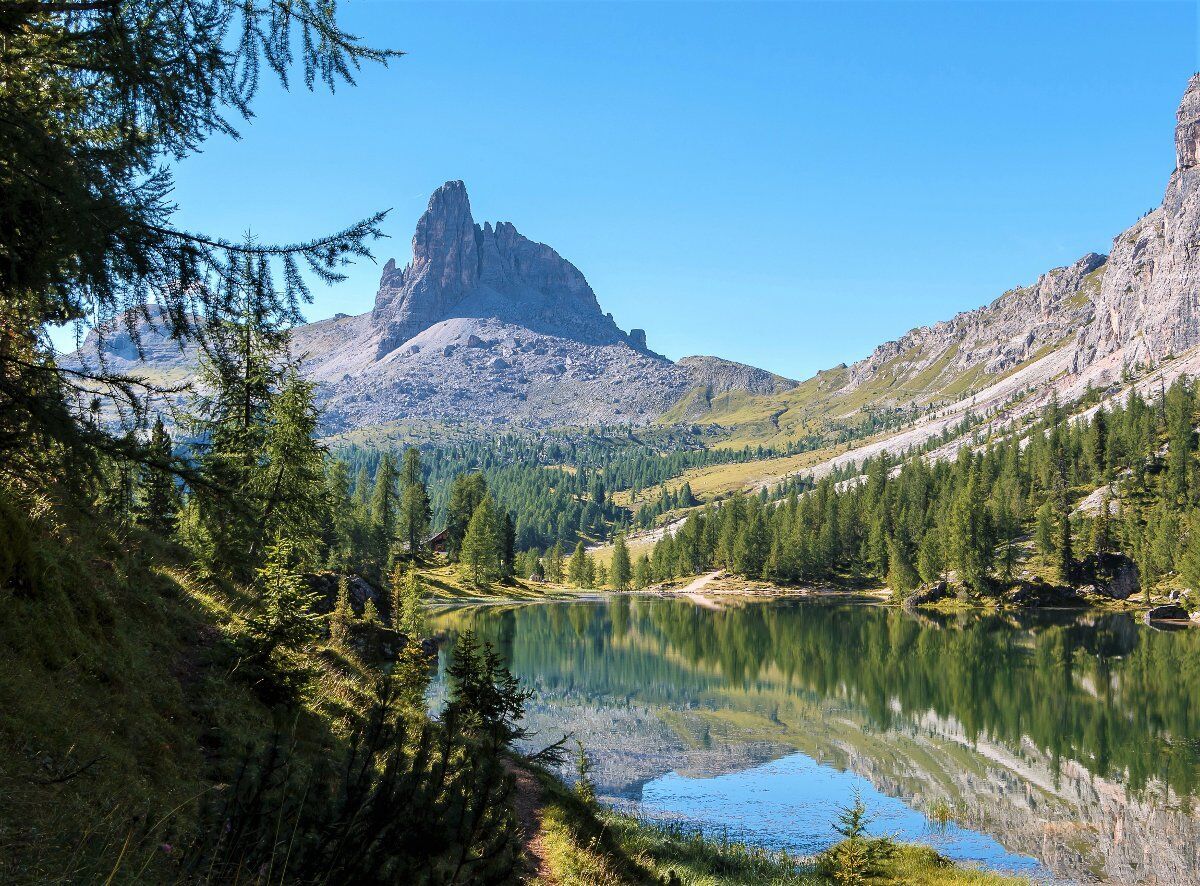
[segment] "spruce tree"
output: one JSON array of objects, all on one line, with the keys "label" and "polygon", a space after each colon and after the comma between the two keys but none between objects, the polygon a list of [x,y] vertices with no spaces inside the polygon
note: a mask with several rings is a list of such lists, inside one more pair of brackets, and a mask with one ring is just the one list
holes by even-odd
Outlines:
[{"label": "spruce tree", "polygon": [[556,541],[552,547],[548,549],[544,558],[544,567],[546,580],[551,583],[561,584],[564,578],[563,554],[561,544]]},{"label": "spruce tree", "polygon": [[[281,360],[285,358],[286,334],[278,323],[255,308],[255,301],[243,292],[239,315],[225,320],[211,335],[212,341],[201,357],[197,384],[189,405],[188,428],[197,441],[197,462],[205,483],[192,487],[180,533],[204,570],[228,572],[238,579],[249,580],[258,564],[257,551],[271,539],[261,521],[264,513],[263,493],[269,486],[268,460],[266,450],[272,406],[282,379]],[[230,498],[236,498],[236,506],[230,507]]]},{"label": "spruce tree", "polygon": [[1092,549],[1094,553],[1101,555],[1109,552],[1112,542],[1109,509],[1109,503],[1107,499],[1102,499],[1099,510],[1092,522]]},{"label": "spruce tree", "polygon": [[487,494],[486,481],[481,473],[459,474],[452,483],[447,511],[447,553],[452,561],[459,559],[460,550],[470,522],[476,510]]},{"label": "spruce tree", "polygon": [[476,586],[484,587],[501,575],[500,547],[498,542],[500,531],[493,504],[490,496],[485,496],[476,508],[469,522],[461,545],[459,561],[464,571]]},{"label": "spruce tree", "polygon": [[340,646],[345,646],[349,637],[350,625],[354,616],[350,599],[350,584],[349,577],[343,574],[338,577],[337,593],[334,606],[329,619],[331,641]]},{"label": "spruce tree", "polygon": [[392,545],[397,535],[397,524],[400,513],[397,486],[398,473],[390,453],[384,453],[380,458],[376,473],[370,504],[370,516],[372,528],[372,558],[377,568],[383,569],[388,561]]},{"label": "spruce tree", "polygon": [[180,506],[180,498],[174,474],[168,469],[173,455],[171,439],[165,428],[160,415],[155,421],[147,453],[147,461],[141,468],[139,522],[151,530],[165,535],[173,531]]},{"label": "spruce tree", "polygon": [[300,653],[319,634],[319,617],[315,611],[316,597],[295,568],[292,546],[286,540],[273,544],[267,551],[264,565],[258,571],[256,585],[260,596],[255,609],[246,622],[246,669],[260,692],[268,701],[295,704],[310,678],[310,668]]},{"label": "spruce tree", "polygon": [[325,481],[325,508],[329,516],[323,528],[323,539],[326,552],[326,568],[345,573],[353,562],[362,562],[362,552],[357,549],[358,527],[357,515],[350,491],[350,477],[347,463],[339,458],[327,459]]},{"label": "spruce tree", "polygon": [[642,554],[634,561],[632,579],[633,587],[639,590],[646,589],[653,581],[653,571],[650,560],[648,555]]},{"label": "spruce tree", "polygon": [[945,558],[940,534],[936,529],[930,528],[924,535],[919,546],[917,567],[919,575],[923,582],[932,584],[942,579],[946,569]]},{"label": "spruce tree", "polygon": [[263,447],[264,464],[257,474],[260,508],[251,555],[257,553],[267,539],[285,535],[297,553],[311,564],[315,559],[329,515],[325,493],[325,447],[317,441],[318,410],[315,405],[313,384],[302,378],[293,366],[281,380],[281,388],[272,398],[265,418],[266,426]]},{"label": "spruce tree", "polygon": [[398,629],[411,639],[417,639],[424,635],[426,628],[426,621],[421,582],[415,566],[409,568],[404,584],[399,608],[400,618]]},{"label": "spruce tree", "polygon": [[623,535],[618,535],[614,542],[610,574],[610,579],[614,588],[619,591],[628,590],[632,574],[629,552]]},{"label": "spruce tree", "polygon": [[577,587],[589,587],[594,576],[591,561],[585,550],[584,544],[580,540],[577,544],[569,561],[567,569],[567,580]]},{"label": "spruce tree", "polygon": [[1186,587],[1190,589],[1195,593],[1200,593],[1200,512],[1193,511],[1189,523],[1189,529],[1181,558],[1180,569],[1180,575]]},{"label": "spruce tree", "polygon": [[888,541],[888,565],[887,582],[890,588],[899,593],[903,593],[913,589],[919,584],[919,576],[911,561],[911,555],[906,531],[902,524]]},{"label": "spruce tree", "polygon": [[499,528],[499,540],[501,571],[503,577],[510,578],[514,575],[516,558],[516,531],[514,522],[510,512],[504,511]]},{"label": "spruce tree", "polygon": [[960,578],[966,586],[977,593],[982,593],[987,590],[994,554],[990,523],[984,503],[981,477],[977,466],[967,465],[966,470],[968,477],[965,484],[958,493],[950,511],[949,545],[953,564],[959,570]]},{"label": "spruce tree", "polygon": [[402,488],[400,525],[405,536],[409,553],[415,558],[419,556],[429,530],[432,513],[428,494],[424,481],[419,450],[413,446],[405,450],[400,479]]},{"label": "spruce tree", "polygon": [[1058,577],[1063,581],[1068,583],[1073,579],[1075,571],[1075,564],[1073,555],[1072,536],[1072,529],[1069,516],[1063,513],[1059,519],[1056,569]]},{"label": "spruce tree", "polygon": [[1055,551],[1055,539],[1056,525],[1053,506],[1051,501],[1047,499],[1038,509],[1036,517],[1035,534],[1035,546],[1045,562],[1049,562]]}]

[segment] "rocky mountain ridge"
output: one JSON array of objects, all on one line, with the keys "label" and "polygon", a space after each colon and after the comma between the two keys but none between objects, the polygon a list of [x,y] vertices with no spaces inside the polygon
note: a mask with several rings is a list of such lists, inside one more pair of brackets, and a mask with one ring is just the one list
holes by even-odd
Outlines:
[{"label": "rocky mountain ridge", "polygon": [[[464,183],[451,180],[435,191],[412,236],[412,260],[401,268],[393,258],[385,264],[372,311],[358,316],[339,315],[294,329],[291,345],[306,374],[317,382],[329,434],[403,422],[414,425],[450,424],[536,428],[614,424],[648,425],[692,391],[764,393],[789,389],[795,382],[763,370],[714,357],[690,357],[675,363],[649,349],[644,330],[623,331],[602,308],[582,273],[550,247],[522,236],[510,222],[475,224]],[[139,317],[135,328],[146,359],[140,362],[134,337],[118,326],[104,341],[104,356],[115,370],[182,371],[195,364],[195,350],[181,349],[160,334],[152,305],[149,322]],[[95,362],[100,358],[98,337],[94,333],[68,361]]]},{"label": "rocky mountain ridge", "polygon": [[1089,252],[1073,264],[1044,273],[1033,285],[1013,288],[988,305],[930,326],[916,328],[853,364],[832,367],[782,393],[746,399],[719,399],[691,421],[731,428],[734,439],[762,443],[793,439],[822,423],[850,420],[864,411],[901,411],[913,417],[910,426],[888,438],[834,458],[835,463],[857,460],[882,448],[895,452],[920,444],[959,422],[966,413],[994,413],[993,427],[1038,408],[1054,395],[1065,403],[1083,394],[1090,385],[1117,397],[1131,385],[1159,385],[1181,374],[1200,374],[1200,125],[1200,74],[1191,78],[1178,110],[1175,131],[1176,161],[1161,204],[1115,238],[1109,256]]},{"label": "rocky mountain ridge", "polygon": [[1089,253],[1071,266],[1047,272],[1031,287],[1013,290],[983,309],[959,315],[947,323],[912,331],[898,342],[886,344],[851,370],[856,381],[867,376],[892,353],[940,339],[943,345],[970,352],[970,356],[955,354],[958,367],[982,366],[986,376],[1002,373],[1036,356],[1042,348],[1065,349],[1070,356],[1070,373],[1101,386],[1119,381],[1121,367],[1158,365],[1183,355],[1200,345],[1200,77],[1200,73],[1191,77],[1177,112],[1175,133],[1176,167],[1170,175],[1162,203],[1115,238],[1108,257]]},{"label": "rocky mountain ridge", "polygon": [[[1178,110],[1175,132],[1176,162],[1161,205],[1115,238],[1109,257],[1093,253],[1002,295],[991,304],[909,332],[854,364],[837,366],[801,383],[711,356],[670,361],[650,350],[643,330],[623,331],[601,307],[582,273],[548,246],[524,238],[511,223],[475,224],[464,184],[450,181],[435,192],[413,235],[412,260],[401,269],[393,259],[385,265],[372,312],[354,317],[338,316],[298,328],[293,345],[319,388],[331,432],[389,424],[453,422],[535,428],[604,424],[644,425],[661,419],[715,425],[748,442],[779,442],[869,410],[910,410],[915,423],[883,446],[912,446],[959,420],[966,411],[1000,411],[1009,418],[1054,396],[1067,401],[1090,386],[1115,390],[1152,367],[1165,379],[1200,370],[1200,87],[1199,74],[1191,79]],[[145,328],[142,341],[149,366],[182,369],[191,357]],[[117,334],[106,343],[106,353],[119,369],[136,365],[136,346]]]}]

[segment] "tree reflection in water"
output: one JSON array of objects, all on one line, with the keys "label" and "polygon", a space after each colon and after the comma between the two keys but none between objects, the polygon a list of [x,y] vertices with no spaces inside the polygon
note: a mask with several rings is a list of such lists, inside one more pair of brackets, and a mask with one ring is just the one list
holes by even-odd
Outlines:
[{"label": "tree reflection in water", "polygon": [[794,750],[867,777],[878,789],[916,805],[949,804],[961,822],[994,835],[1011,850],[1035,855],[1062,877],[1134,880],[1153,874],[1170,882],[1196,880],[1200,871],[1200,830],[1190,811],[1200,783],[1200,630],[1161,633],[1141,626],[1130,615],[1060,612],[1011,615],[914,616],[880,606],[778,601],[708,609],[677,600],[617,596],[608,601],[458,609],[441,613],[436,623],[451,634],[471,626],[498,645],[516,673],[539,691],[530,716],[544,732],[575,731],[598,758],[597,784],[611,796],[637,797],[644,782],[670,771],[710,774],[744,770]]}]

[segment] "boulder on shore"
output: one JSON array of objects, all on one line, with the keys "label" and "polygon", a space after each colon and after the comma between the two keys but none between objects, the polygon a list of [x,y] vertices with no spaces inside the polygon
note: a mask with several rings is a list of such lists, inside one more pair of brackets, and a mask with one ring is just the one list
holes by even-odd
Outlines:
[{"label": "boulder on shore", "polygon": [[1098,554],[1089,554],[1079,563],[1079,574],[1083,581],[1095,587],[1095,592],[1112,599],[1125,600],[1137,593],[1140,588],[1140,579],[1137,564],[1124,554],[1107,552]]},{"label": "boulder on shore", "polygon": [[1040,577],[1036,576],[1028,580],[1024,580],[1015,588],[1005,593],[1003,599],[1007,605],[1025,607],[1033,607],[1069,604],[1078,602],[1078,595],[1075,589],[1067,586],[1050,584]]},{"label": "boulder on shore", "polygon": [[1144,621],[1148,624],[1154,621],[1189,621],[1189,613],[1181,605],[1170,603],[1153,607],[1144,614]]},{"label": "boulder on shore", "polygon": [[943,580],[926,587],[918,589],[905,598],[902,605],[905,610],[913,610],[922,605],[933,603],[952,596],[948,583]]}]

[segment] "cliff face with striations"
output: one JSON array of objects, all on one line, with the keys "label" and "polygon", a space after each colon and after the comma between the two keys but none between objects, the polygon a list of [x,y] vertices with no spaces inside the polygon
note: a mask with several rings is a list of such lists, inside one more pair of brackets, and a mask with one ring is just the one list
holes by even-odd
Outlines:
[{"label": "cliff face with striations", "polygon": [[1079,338],[1073,366],[1081,372],[1097,361],[1117,355],[1125,363],[1156,363],[1172,356],[1179,356],[1200,344],[1200,100],[1200,74],[1192,77],[1178,111],[1175,137],[1176,167],[1170,178],[1162,204],[1115,239],[1102,286],[1095,303],[1095,319]]},{"label": "cliff face with striations", "polygon": [[1101,385],[1118,382],[1126,366],[1157,365],[1181,356],[1200,345],[1200,74],[1191,78],[1178,110],[1175,135],[1176,163],[1161,205],[1114,239],[1110,255],[1088,254],[1069,267],[1051,270],[1030,287],[1016,288],[982,309],[961,314],[949,321],[914,330],[897,341],[887,343],[850,369],[850,388],[869,382],[885,371],[911,379],[934,367],[934,377],[924,379],[917,393],[935,400],[942,390],[939,379],[952,384],[974,369],[974,387],[981,390],[991,379],[1055,350],[1068,357],[1070,375]]},{"label": "cliff face with striations", "polygon": [[966,412],[996,414],[998,423],[1039,407],[1053,396],[1067,402],[1093,387],[1117,397],[1132,384],[1156,386],[1182,374],[1200,375],[1200,74],[1191,78],[1178,109],[1175,131],[1176,162],[1161,205],[1114,239],[1110,256],[1089,253],[1070,265],[1047,272],[1031,285],[1016,287],[985,306],[932,325],[914,329],[849,366],[841,364],[780,393],[761,393],[754,401],[713,399],[707,412],[689,412],[692,421],[734,426],[734,438],[761,443],[796,437],[820,422],[852,420],[864,410],[911,410],[912,427],[863,449],[865,454],[883,448],[895,451],[922,443],[960,420]]},{"label": "cliff face with striations", "polygon": [[567,338],[591,345],[627,344],[637,350],[645,350],[644,336],[638,339],[621,331],[610,316],[602,312],[595,295],[582,273],[548,246],[524,238],[511,223],[474,223],[464,183],[454,180],[441,186],[431,197],[427,209],[418,222],[412,243],[413,257],[408,265],[400,270],[392,259],[385,266],[370,321],[383,332],[375,355],[377,360],[435,323],[453,317],[492,318],[521,325],[536,332]]},{"label": "cliff face with striations", "polygon": [[1054,349],[1067,345],[1094,318],[1094,300],[1105,274],[1106,257],[1091,252],[1069,266],[1045,272],[1033,285],[1012,289],[985,307],[958,314],[950,320],[912,330],[898,340],[881,345],[867,358],[850,366],[846,393],[882,379],[895,382],[891,396],[894,406],[944,399],[971,374],[981,381],[1010,371]]}]

